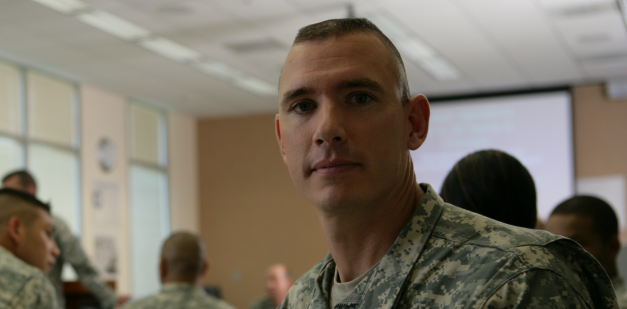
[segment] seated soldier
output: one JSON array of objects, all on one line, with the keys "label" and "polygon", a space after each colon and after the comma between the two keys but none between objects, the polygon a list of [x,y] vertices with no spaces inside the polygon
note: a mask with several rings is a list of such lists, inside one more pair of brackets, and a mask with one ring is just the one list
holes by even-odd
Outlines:
[{"label": "seated soldier", "polygon": [[11,189],[0,189],[0,308],[38,308],[58,308],[57,301],[54,288],[46,276],[52,268],[59,253],[58,249],[53,238],[54,224],[50,215],[50,207],[29,194]]},{"label": "seated soldier", "polygon": [[459,207],[508,224],[528,228],[535,228],[537,221],[536,190],[533,178],[525,167],[514,157],[504,152],[496,150],[483,150],[469,154],[456,163],[445,179],[440,194],[445,202]]},{"label": "seated soldier", "polygon": [[582,247],[596,258],[606,271],[612,282],[620,308],[627,308],[627,287],[624,283],[623,278],[619,275],[616,261],[620,250],[619,229],[618,219],[612,207],[602,199],[591,196],[580,195],[569,198],[555,207],[545,225],[545,229],[552,233],[570,238],[578,242]]},{"label": "seated soldier", "polygon": [[284,300],[293,282],[290,272],[284,264],[276,264],[269,267],[267,271],[265,284],[266,288],[267,296],[257,301],[251,305],[250,309],[273,309],[278,307]]},{"label": "seated soldier", "polygon": [[[51,216],[55,226],[54,239],[60,252],[55,265],[48,275],[48,277],[55,289],[57,294],[57,298],[60,307],[65,307],[65,301],[62,282],[62,272],[65,262],[68,262],[73,268],[82,284],[86,288],[98,299],[101,307],[106,308],[117,307],[126,301],[128,297],[116,297],[115,293],[101,280],[97,271],[89,260],[81,245],[80,241],[71,231],[68,225],[60,217]],[[22,170],[18,170],[4,176],[2,180],[2,187],[19,190],[37,196],[37,184],[34,178],[28,171]]]},{"label": "seated soldier", "polygon": [[158,309],[162,308],[193,309],[199,308],[214,309],[235,309],[231,305],[205,293],[200,287],[201,280],[208,270],[209,265],[206,259],[205,245],[200,238],[192,234],[184,232],[180,232],[171,235],[163,244],[159,269],[161,281],[163,285],[161,291],[156,294],[130,303],[121,308],[126,309]]}]

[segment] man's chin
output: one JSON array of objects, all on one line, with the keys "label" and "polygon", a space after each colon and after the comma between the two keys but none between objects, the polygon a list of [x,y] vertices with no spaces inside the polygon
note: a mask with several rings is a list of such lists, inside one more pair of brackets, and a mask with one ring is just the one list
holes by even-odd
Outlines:
[{"label": "man's chin", "polygon": [[361,204],[362,198],[355,196],[347,194],[343,194],[341,195],[329,195],[318,199],[313,203],[320,212],[331,214],[338,214],[351,212],[354,208]]}]

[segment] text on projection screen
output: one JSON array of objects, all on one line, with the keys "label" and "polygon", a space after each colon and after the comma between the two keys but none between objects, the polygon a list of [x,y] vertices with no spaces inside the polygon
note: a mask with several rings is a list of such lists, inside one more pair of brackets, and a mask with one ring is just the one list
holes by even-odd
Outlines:
[{"label": "text on projection screen", "polygon": [[424,144],[417,150],[411,153],[414,163],[417,180],[431,184],[438,194],[446,176],[456,162],[468,154],[479,150],[494,149],[505,151],[520,160],[530,172],[536,185],[539,217],[545,221],[554,207],[560,202],[572,196],[574,191],[572,132],[570,95],[566,92],[549,92],[551,93],[531,94],[439,102],[431,104],[431,115],[428,136]]}]

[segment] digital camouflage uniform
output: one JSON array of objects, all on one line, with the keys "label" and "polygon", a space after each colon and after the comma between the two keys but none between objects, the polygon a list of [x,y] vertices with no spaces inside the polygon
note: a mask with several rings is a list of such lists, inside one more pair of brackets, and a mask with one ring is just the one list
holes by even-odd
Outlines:
[{"label": "digital camouflage uniform", "polygon": [[177,283],[166,283],[160,292],[156,294],[130,303],[121,308],[125,309],[186,309],[236,309],[227,303],[206,293],[200,288],[189,284]]},{"label": "digital camouflage uniform", "polygon": [[[549,233],[510,226],[445,203],[429,185],[421,184],[426,194],[388,252],[348,297],[338,303],[335,308],[349,309],[356,308],[380,309],[389,308],[618,308],[609,278],[596,260],[573,241]],[[328,299],[334,277],[335,264],[330,254],[299,279],[291,289],[280,308],[301,309],[329,308]]]},{"label": "digital camouflage uniform", "polygon": [[267,297],[260,299],[252,304],[249,309],[276,309],[277,307],[278,306],[274,306],[271,298]]},{"label": "digital camouflage uniform", "polygon": [[612,277],[611,280],[615,293],[616,294],[619,306],[621,308],[627,309],[627,287],[624,282],[623,278],[617,275],[617,276]]},{"label": "digital camouflage uniform", "polygon": [[48,277],[54,286],[57,293],[57,297],[62,308],[65,306],[65,300],[63,296],[61,275],[64,263],[67,262],[72,266],[83,286],[91,292],[98,300],[102,308],[112,308],[117,300],[117,298],[113,291],[99,278],[99,275],[95,268],[91,265],[87,256],[83,250],[79,240],[77,239],[63,220],[53,215],[53,219],[55,227],[54,238],[60,250],[60,254],[55,265],[50,273]]},{"label": "digital camouflage uniform", "polygon": [[53,287],[42,271],[25,263],[0,245],[0,309],[58,309],[57,304],[56,295]]}]

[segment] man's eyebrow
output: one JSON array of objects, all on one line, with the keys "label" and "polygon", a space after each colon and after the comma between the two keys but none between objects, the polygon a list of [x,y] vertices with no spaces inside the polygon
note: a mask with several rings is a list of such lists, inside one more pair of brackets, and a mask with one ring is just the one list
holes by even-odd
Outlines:
[{"label": "man's eyebrow", "polygon": [[287,104],[287,102],[296,97],[304,95],[313,93],[316,91],[312,88],[303,87],[288,91],[283,95],[280,106],[281,105]]},{"label": "man's eyebrow", "polygon": [[350,80],[342,82],[336,87],[341,90],[341,89],[360,88],[366,88],[376,92],[381,92],[381,93],[385,92],[383,86],[377,82],[373,80],[368,78],[363,78],[365,79]]}]

